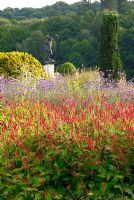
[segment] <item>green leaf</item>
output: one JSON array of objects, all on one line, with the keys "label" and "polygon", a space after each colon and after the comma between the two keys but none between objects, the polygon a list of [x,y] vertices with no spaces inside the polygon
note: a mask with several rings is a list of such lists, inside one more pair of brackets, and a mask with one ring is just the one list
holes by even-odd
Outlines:
[{"label": "green leaf", "polygon": [[123,190],[121,186],[119,185],[114,185],[115,190],[116,189],[119,189],[121,192],[123,196]]},{"label": "green leaf", "polygon": [[102,182],[101,187],[102,192],[105,193],[107,189],[107,183],[106,182]]},{"label": "green leaf", "polygon": [[62,195],[58,193],[56,193],[54,198],[58,200],[62,199]]},{"label": "green leaf", "polygon": [[22,200],[25,199],[21,196],[20,195],[19,193],[15,198],[15,200]]},{"label": "green leaf", "polygon": [[28,187],[27,186],[26,191],[30,192],[35,191],[39,191],[35,188]]},{"label": "green leaf", "polygon": [[62,196],[64,196],[66,191],[65,187],[61,186],[59,186],[58,189],[57,189],[60,194],[62,194]]},{"label": "green leaf", "polygon": [[133,196],[133,189],[126,187],[125,190],[126,193],[132,196]]},{"label": "green leaf", "polygon": [[46,197],[45,195],[45,200],[53,200],[53,194],[52,196],[49,192]]},{"label": "green leaf", "polygon": [[42,191],[38,191],[38,192],[35,196],[35,200],[39,200],[42,199],[42,195],[43,191],[41,192]]},{"label": "green leaf", "polygon": [[38,177],[34,177],[34,187],[38,187],[42,185],[42,183],[46,180],[42,177],[43,178]]},{"label": "green leaf", "polygon": [[81,196],[84,192],[85,188],[85,184],[82,182],[80,183],[78,183],[76,187],[77,187],[77,189],[76,194],[78,198],[81,197]]}]

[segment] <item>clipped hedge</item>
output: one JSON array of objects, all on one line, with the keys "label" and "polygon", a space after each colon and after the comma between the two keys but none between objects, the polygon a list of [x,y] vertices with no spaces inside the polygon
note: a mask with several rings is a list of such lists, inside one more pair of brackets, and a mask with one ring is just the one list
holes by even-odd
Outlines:
[{"label": "clipped hedge", "polygon": [[40,62],[35,58],[31,55],[27,53],[14,51],[15,52],[0,52],[0,74],[1,74],[7,77],[10,76],[12,76],[16,78],[23,73],[27,72],[36,77],[48,78],[46,77],[48,77],[47,73],[43,68]]},{"label": "clipped hedge", "polygon": [[74,66],[75,65],[69,62],[67,62],[59,66],[58,71],[59,73],[64,74],[71,74],[75,73],[76,69],[76,67]]}]

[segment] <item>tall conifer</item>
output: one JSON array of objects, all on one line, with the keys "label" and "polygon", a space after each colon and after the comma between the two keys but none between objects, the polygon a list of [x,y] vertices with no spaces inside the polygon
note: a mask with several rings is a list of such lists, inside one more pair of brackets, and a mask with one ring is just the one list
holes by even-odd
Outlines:
[{"label": "tall conifer", "polygon": [[110,72],[111,74],[111,78],[113,79],[117,79],[119,78],[119,74],[122,69],[122,63],[120,57],[119,49],[118,44],[118,16],[117,12],[113,11],[110,11],[106,10],[103,15],[103,24],[101,30],[101,36],[100,55],[100,68],[104,73],[105,78],[108,78]]}]

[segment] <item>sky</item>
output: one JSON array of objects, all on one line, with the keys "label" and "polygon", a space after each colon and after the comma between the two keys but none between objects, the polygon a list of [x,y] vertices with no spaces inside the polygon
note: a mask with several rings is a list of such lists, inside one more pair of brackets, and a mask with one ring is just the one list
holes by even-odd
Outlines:
[{"label": "sky", "polygon": [[[55,1],[57,0],[0,0],[0,10],[2,10],[6,8],[7,7],[18,8],[27,7],[31,7],[36,8],[45,7],[47,5],[51,5],[57,2],[59,0]],[[62,0],[65,2],[69,4],[71,4],[79,1],[81,0]]]}]

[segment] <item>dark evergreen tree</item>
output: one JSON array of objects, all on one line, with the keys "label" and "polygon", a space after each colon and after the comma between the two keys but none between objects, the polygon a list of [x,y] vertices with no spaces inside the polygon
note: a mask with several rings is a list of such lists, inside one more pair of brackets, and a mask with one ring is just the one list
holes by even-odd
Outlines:
[{"label": "dark evergreen tree", "polygon": [[122,69],[122,63],[120,57],[119,49],[118,44],[118,14],[114,11],[105,11],[103,15],[103,24],[101,30],[101,36],[100,55],[100,68],[104,73],[104,77],[107,78],[109,77],[109,73],[111,74],[110,77],[113,79],[117,79],[119,78],[119,74]]}]

